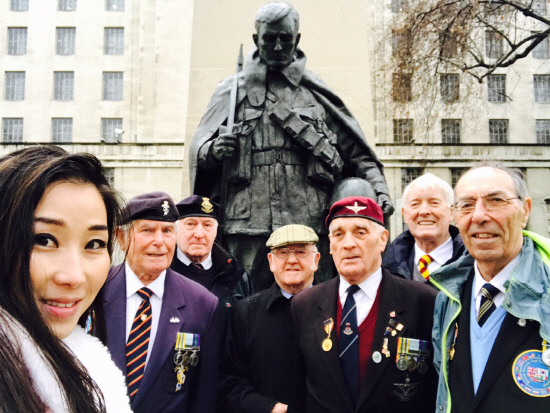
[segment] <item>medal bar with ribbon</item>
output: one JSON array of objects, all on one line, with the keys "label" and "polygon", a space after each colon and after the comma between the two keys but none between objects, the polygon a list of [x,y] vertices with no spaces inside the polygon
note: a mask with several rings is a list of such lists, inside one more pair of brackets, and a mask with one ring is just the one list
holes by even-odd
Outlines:
[{"label": "medal bar with ribbon", "polygon": [[190,366],[197,366],[199,359],[197,353],[200,349],[200,335],[198,334],[183,333],[179,332],[177,335],[175,347],[176,353],[174,357],[175,369],[177,382],[175,392],[181,390],[186,378],[185,372],[189,370]]},{"label": "medal bar with ribbon", "polygon": [[396,359],[396,364],[399,370],[403,371],[407,370],[411,372],[415,370],[419,367],[419,373],[423,374],[427,372],[428,366],[426,361],[429,356],[429,342],[422,340],[409,338],[399,337],[398,341]]},{"label": "medal bar with ribbon", "polygon": [[327,338],[324,339],[322,343],[322,349],[326,352],[330,351],[332,347],[332,341],[330,337],[334,326],[334,323],[332,318],[329,319],[324,321],[324,329],[327,334]]}]

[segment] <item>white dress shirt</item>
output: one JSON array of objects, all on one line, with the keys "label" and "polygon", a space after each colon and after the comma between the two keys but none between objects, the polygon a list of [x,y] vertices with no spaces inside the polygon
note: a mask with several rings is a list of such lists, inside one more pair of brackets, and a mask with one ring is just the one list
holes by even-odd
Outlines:
[{"label": "white dress shirt", "polygon": [[[379,268],[359,285],[360,289],[354,295],[356,306],[357,324],[359,327],[366,318],[371,309],[376,297],[382,278],[382,272],[381,268]],[[347,289],[351,286],[340,274],[339,295],[341,304],[343,309],[348,294]]]},{"label": "white dress shirt", "polygon": [[[489,282],[492,285],[498,289],[499,291],[493,299],[496,309],[500,306],[504,300],[506,291],[504,285],[507,280],[520,261],[521,252]],[[476,298],[476,316],[478,315],[481,301],[481,289],[487,282],[480,273],[476,262],[474,267],[475,271],[475,276],[473,290],[472,292]]]},{"label": "white dress shirt", "polygon": [[428,266],[428,270],[430,274],[431,274],[445,264],[448,260],[452,259],[453,251],[452,237],[448,236],[450,237],[441,245],[428,254],[421,249],[416,242],[415,245],[415,264],[418,270],[419,268],[419,262],[421,258],[425,255],[430,255],[432,258],[432,262]]},{"label": "white dress shirt", "polygon": [[[139,295],[137,291],[144,287],[141,281],[126,262],[125,264],[126,276],[126,338],[127,343],[136,312],[143,300]],[[158,327],[164,291],[166,274],[166,270],[154,281],[145,287],[154,292],[150,299],[152,315],[152,321],[146,361],[146,365],[152,352],[156,334]]]},{"label": "white dress shirt", "polygon": [[[191,265],[192,261],[178,248],[176,250],[177,258],[183,263],[188,266]],[[202,265],[203,269],[207,270],[211,268],[213,264],[212,257],[212,251],[210,251],[210,252],[205,260],[199,263]]]}]

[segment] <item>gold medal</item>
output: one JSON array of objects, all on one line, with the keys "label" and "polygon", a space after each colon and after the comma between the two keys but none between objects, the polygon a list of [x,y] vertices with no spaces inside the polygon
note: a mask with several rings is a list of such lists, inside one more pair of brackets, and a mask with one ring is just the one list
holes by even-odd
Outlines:
[{"label": "gold medal", "polygon": [[332,347],[332,342],[330,338],[325,338],[322,343],[322,349],[326,352],[330,351]]}]

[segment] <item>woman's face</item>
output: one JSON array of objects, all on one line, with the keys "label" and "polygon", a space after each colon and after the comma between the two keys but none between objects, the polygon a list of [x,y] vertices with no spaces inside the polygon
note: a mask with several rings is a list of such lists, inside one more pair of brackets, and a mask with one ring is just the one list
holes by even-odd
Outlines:
[{"label": "woman's face", "polygon": [[61,339],[71,334],[81,316],[92,303],[106,279],[110,265],[110,259],[107,248],[108,236],[107,215],[104,201],[94,185],[61,181],[48,186],[35,212],[34,221],[34,231],[35,243],[31,254],[30,271],[37,305],[55,334]]}]

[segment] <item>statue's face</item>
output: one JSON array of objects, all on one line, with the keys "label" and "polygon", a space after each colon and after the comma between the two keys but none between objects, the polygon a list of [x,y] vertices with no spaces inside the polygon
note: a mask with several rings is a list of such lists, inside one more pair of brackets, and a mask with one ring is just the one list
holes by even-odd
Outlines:
[{"label": "statue's face", "polygon": [[277,22],[269,23],[261,23],[258,33],[253,36],[255,43],[259,50],[259,55],[262,62],[272,69],[282,69],[290,64],[294,58],[296,48],[300,38],[300,34],[295,30],[293,21],[288,17]]}]

